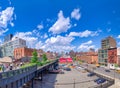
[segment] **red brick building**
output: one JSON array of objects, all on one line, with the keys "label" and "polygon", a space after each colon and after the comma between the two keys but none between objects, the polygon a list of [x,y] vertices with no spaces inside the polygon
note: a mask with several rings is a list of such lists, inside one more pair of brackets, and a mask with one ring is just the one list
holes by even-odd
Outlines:
[{"label": "red brick building", "polygon": [[117,63],[117,48],[112,48],[108,49],[108,63],[114,64]]},{"label": "red brick building", "polygon": [[98,54],[95,52],[83,52],[78,55],[76,57],[77,60],[80,60],[90,64],[97,64],[98,62]]},{"label": "red brick building", "polygon": [[24,57],[31,57],[32,56],[32,52],[35,50],[30,48],[24,47],[20,47],[22,48],[18,48],[14,49],[14,57],[16,60],[20,59]]}]

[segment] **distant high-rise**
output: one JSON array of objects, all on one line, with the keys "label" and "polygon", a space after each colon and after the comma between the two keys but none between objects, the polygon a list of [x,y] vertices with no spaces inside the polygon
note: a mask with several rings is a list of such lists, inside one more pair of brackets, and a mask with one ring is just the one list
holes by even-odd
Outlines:
[{"label": "distant high-rise", "polygon": [[13,38],[13,34],[9,34],[4,37],[4,42],[8,42],[9,41]]}]

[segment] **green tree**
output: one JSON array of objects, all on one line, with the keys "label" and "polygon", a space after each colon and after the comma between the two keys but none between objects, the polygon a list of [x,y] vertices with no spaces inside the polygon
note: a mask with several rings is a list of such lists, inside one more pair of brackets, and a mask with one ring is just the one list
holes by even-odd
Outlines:
[{"label": "green tree", "polygon": [[32,54],[31,63],[37,63],[38,61],[38,55],[36,50],[34,50]]},{"label": "green tree", "polygon": [[42,57],[42,61],[45,62],[46,62],[48,58],[47,58],[46,54],[43,54]]}]

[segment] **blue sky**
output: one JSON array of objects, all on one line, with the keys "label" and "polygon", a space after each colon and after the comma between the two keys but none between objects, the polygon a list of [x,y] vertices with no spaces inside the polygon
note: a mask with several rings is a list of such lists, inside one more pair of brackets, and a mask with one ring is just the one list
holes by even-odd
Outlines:
[{"label": "blue sky", "polygon": [[2,45],[3,41],[3,37],[8,34],[12,33],[15,37],[19,37],[25,39],[27,42],[27,46],[31,48],[44,49],[46,52],[47,50],[54,51],[67,51],[71,50],[80,51],[86,51],[90,48],[98,49],[101,47],[100,43],[102,39],[108,36],[112,36],[116,39],[118,48],[120,45],[120,0],[68,0],[28,0],[0,0],[0,42]]}]

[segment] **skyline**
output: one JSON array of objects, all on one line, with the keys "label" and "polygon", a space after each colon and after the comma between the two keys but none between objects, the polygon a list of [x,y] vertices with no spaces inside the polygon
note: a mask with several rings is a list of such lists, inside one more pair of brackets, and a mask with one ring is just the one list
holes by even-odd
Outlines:
[{"label": "skyline", "polygon": [[47,50],[54,51],[67,51],[71,50],[80,51],[85,51],[91,48],[97,49],[101,48],[101,39],[103,39],[109,36],[113,36],[115,39],[117,43],[117,47],[120,47],[120,35],[119,31],[120,27],[120,9],[119,11],[120,5],[119,7],[120,1],[118,0],[92,0],[91,2],[88,0],[81,1],[76,1],[72,0],[68,2],[67,0],[62,0],[54,1],[56,0],[51,1],[47,0],[42,1],[36,0],[37,1],[31,0],[29,2],[26,0],[15,1],[13,0],[1,0],[0,3],[0,43],[3,43],[3,37],[8,34],[10,34],[10,33],[14,35],[14,37],[19,37],[26,40],[27,42],[27,46],[31,48],[44,49],[42,50],[49,51]]}]

